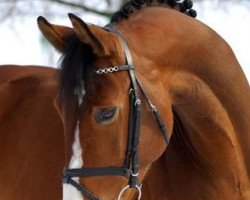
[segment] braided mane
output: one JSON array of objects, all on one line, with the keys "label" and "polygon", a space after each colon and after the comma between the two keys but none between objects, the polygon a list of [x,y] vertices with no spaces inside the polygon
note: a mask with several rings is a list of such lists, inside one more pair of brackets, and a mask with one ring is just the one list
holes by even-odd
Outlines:
[{"label": "braided mane", "polygon": [[147,6],[167,6],[180,11],[181,12],[186,14],[194,18],[197,16],[197,12],[193,9],[192,10],[193,4],[194,3],[190,0],[185,0],[182,2],[179,1],[181,0],[131,0],[123,5],[119,11],[118,11],[112,16],[111,21],[112,22],[118,22],[124,19],[126,19],[134,12],[142,7]]},{"label": "braided mane", "polygon": [[[60,93],[59,97],[61,102],[66,104],[71,101],[75,94],[80,95],[84,89],[91,93],[95,94],[94,88],[94,84],[93,80],[89,80],[92,78],[87,76],[88,72],[92,70],[90,67],[93,59],[93,54],[89,46],[83,45],[74,33],[68,39],[68,45],[66,50],[61,59],[60,85]],[[192,9],[193,4],[191,0],[184,0],[181,4],[179,0],[131,0],[122,6],[120,10],[113,15],[111,22],[118,22],[129,17],[132,13],[144,6],[167,6],[186,14],[192,17],[196,17],[196,11]],[[94,98],[95,95],[88,95]],[[97,81],[101,81],[96,78],[94,79]]]}]

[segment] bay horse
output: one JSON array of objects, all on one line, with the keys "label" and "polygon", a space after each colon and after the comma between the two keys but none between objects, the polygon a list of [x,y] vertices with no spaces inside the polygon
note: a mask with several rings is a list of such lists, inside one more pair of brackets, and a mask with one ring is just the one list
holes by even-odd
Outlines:
[{"label": "bay horse", "polygon": [[[125,5],[113,18],[114,26],[104,29],[84,22],[70,13],[73,28],[51,24],[42,17],[38,18],[38,24],[44,35],[58,51],[63,54],[59,93],[55,99],[57,109],[62,120],[65,136],[65,151],[64,200],[79,200],[91,190],[88,200],[98,197],[105,200],[116,199],[122,191],[123,199],[137,199],[142,185],[142,199],[190,200],[195,199],[219,200],[224,199],[249,199],[249,169],[250,100],[249,85],[232,51],[226,42],[212,30],[200,22],[171,9],[163,3],[138,1],[133,1]],[[52,170],[57,175],[61,164],[44,162],[45,169],[36,175],[46,174]],[[49,130],[53,129],[51,118],[41,117],[37,124],[45,120],[44,126]],[[130,181],[119,176],[122,169],[129,174]],[[125,158],[132,159],[127,169],[122,168]],[[53,115],[58,124],[55,132],[62,129],[57,115]],[[51,98],[48,98],[50,106],[49,113],[53,114]],[[130,152],[128,146],[130,140],[135,141]],[[140,135],[133,133],[140,124]],[[58,86],[54,86],[52,98],[54,98]],[[167,136],[160,133],[163,129],[165,124]],[[52,139],[63,145],[60,137]],[[154,120],[150,108],[153,108],[154,115],[158,121]],[[194,16],[194,12],[190,9],[187,14]],[[46,188],[52,193],[58,189]],[[127,132],[133,132],[132,140]],[[137,190],[127,189],[127,185]],[[46,95],[40,91],[37,95]],[[50,194],[41,194],[40,199],[44,196]],[[129,54],[124,52],[132,52],[129,60]],[[134,126],[129,130],[131,122]],[[50,137],[55,134],[52,130]],[[59,166],[55,171],[54,165]],[[16,124],[23,124],[22,120]],[[140,141],[137,147],[138,137]],[[132,156],[126,156],[131,152]],[[20,177],[16,174],[12,177]],[[94,175],[106,175],[98,177]],[[158,112],[154,112],[157,107]]]},{"label": "bay horse", "polygon": [[61,176],[64,164],[64,148],[63,127],[58,114],[54,106],[54,101],[57,91],[57,71],[54,69],[35,66],[21,66],[8,65],[0,67],[0,156],[1,160],[0,165],[0,200],[29,200],[33,199],[40,200],[51,200],[62,199],[61,188]]},{"label": "bay horse", "polygon": [[[112,24],[103,28],[86,23],[73,14],[68,14],[74,28],[50,24],[45,18],[39,16],[38,24],[45,37],[63,55],[61,67],[60,90],[56,100],[56,106],[63,122],[65,135],[66,163],[64,173],[64,200],[85,198],[92,199],[119,199],[123,195],[123,199],[144,199],[193,200],[250,199],[249,175],[250,171],[250,121],[250,94],[249,85],[230,47],[223,39],[207,26],[189,16],[196,16],[189,1],[184,1],[187,9],[183,11],[183,5],[174,1],[129,1],[112,19]],[[176,11],[178,9],[188,14],[188,16]]]}]

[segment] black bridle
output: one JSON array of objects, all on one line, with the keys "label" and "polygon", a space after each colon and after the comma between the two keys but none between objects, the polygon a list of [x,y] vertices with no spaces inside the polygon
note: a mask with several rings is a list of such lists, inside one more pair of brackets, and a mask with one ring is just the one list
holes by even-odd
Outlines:
[{"label": "black bridle", "polygon": [[122,194],[126,189],[130,188],[134,188],[138,190],[139,194],[138,200],[141,198],[141,184],[138,179],[139,169],[139,156],[138,151],[139,139],[141,116],[142,109],[141,100],[139,94],[139,88],[151,109],[152,113],[158,124],[168,145],[170,137],[166,130],[165,125],[158,111],[149,99],[147,94],[140,83],[137,79],[133,63],[132,57],[127,44],[121,34],[110,26],[106,26],[105,29],[109,31],[114,33],[119,39],[121,43],[124,50],[125,55],[127,64],[125,65],[109,67],[97,70],[95,70],[94,74],[99,75],[124,71],[128,71],[131,82],[131,88],[129,93],[130,97],[130,109],[129,128],[127,149],[126,156],[124,163],[122,167],[113,167],[91,168],[67,169],[64,170],[64,174],[63,183],[70,184],[80,191],[83,195],[91,200],[100,200],[100,198],[95,195],[80,183],[76,182],[73,178],[80,177],[108,176],[121,176],[125,177],[129,180],[128,185],[119,193],[118,200],[119,200]]}]

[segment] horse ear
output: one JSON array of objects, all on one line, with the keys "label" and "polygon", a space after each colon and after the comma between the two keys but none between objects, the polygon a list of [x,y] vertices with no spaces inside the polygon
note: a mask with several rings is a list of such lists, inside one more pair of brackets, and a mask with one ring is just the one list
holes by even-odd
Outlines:
[{"label": "horse ear", "polygon": [[61,53],[65,51],[67,43],[67,40],[68,36],[74,32],[73,29],[65,26],[62,26],[51,24],[43,17],[41,17],[41,16],[37,18],[38,26],[41,31],[46,39]]},{"label": "horse ear", "polygon": [[112,52],[115,52],[115,47],[116,47],[113,34],[99,27],[93,25],[87,24],[82,20],[78,17],[70,13],[69,17],[72,23],[73,27],[74,30],[81,42],[88,45],[92,48],[94,54],[100,56],[108,56],[112,54]]}]

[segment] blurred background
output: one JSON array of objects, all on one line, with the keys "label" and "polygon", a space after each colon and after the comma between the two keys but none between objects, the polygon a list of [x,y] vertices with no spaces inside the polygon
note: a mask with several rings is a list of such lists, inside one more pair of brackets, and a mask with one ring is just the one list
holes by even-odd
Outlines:
[{"label": "blurred background", "polygon": [[[66,13],[74,13],[86,21],[92,23],[102,26],[108,23],[112,14],[119,9],[121,5],[128,0],[0,0],[0,64],[18,64],[25,65],[27,64],[42,65],[57,67],[57,63],[59,56],[55,51],[45,40],[42,36],[37,27],[36,20],[39,15],[43,16],[53,23],[71,26]],[[229,43],[236,55],[249,81],[250,79],[250,0],[194,0],[194,8],[198,13],[197,19],[203,22],[212,28],[217,32]]]}]

